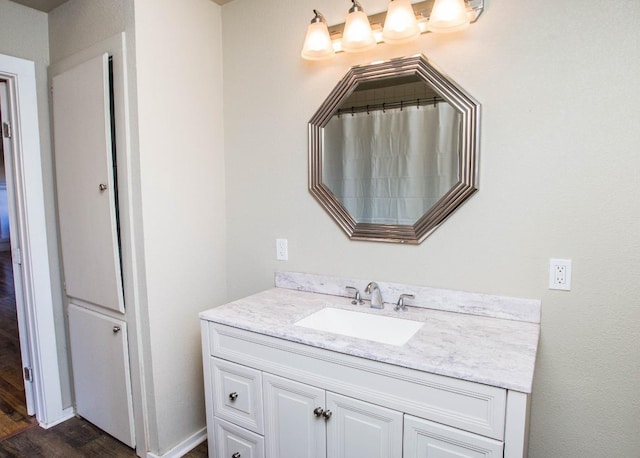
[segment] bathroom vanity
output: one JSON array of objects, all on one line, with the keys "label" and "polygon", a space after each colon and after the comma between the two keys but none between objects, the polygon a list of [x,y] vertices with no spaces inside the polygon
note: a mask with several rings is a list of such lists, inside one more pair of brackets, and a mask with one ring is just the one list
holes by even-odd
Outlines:
[{"label": "bathroom vanity", "polygon": [[[345,286],[355,286],[363,292],[364,281],[293,273],[277,273],[274,288],[201,313],[202,339],[208,434],[210,456],[222,458],[385,457],[526,457],[530,395],[539,334],[540,302],[535,300],[516,299],[379,282],[386,305],[382,310],[371,309],[368,302],[353,305]],[[372,326],[366,316],[351,331],[347,325],[354,316],[356,324],[361,314],[372,315],[393,335],[393,320],[408,320],[420,323],[408,338],[401,337],[401,342],[384,343],[379,328],[368,338],[354,337]],[[406,311],[396,311],[393,304],[402,293],[415,295]],[[326,321],[326,308],[336,310],[337,322]],[[322,326],[336,326],[336,332],[321,330]]]}]

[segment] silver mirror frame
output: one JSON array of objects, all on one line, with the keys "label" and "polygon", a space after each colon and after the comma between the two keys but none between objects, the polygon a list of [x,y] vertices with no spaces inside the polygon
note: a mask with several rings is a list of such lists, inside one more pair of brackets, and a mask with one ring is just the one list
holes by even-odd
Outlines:
[{"label": "silver mirror frame", "polygon": [[[471,96],[445,75],[423,55],[394,59],[388,61],[352,67],[338,83],[309,122],[309,190],[314,197],[352,240],[356,240],[418,244],[428,237],[435,230],[478,189],[478,168],[480,121],[480,104]],[[408,75],[417,75],[433,88],[440,96],[461,114],[459,181],[430,209],[412,225],[401,225],[358,223],[322,181],[323,173],[323,130],[340,106],[351,94],[360,83],[382,78],[399,77]]]}]

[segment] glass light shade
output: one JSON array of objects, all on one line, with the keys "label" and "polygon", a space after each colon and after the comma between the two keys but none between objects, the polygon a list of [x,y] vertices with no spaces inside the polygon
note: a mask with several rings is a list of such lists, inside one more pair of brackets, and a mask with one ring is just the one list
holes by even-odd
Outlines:
[{"label": "glass light shade", "polygon": [[334,50],[326,22],[312,22],[308,27],[301,55],[305,60],[321,60],[329,58],[334,55]]},{"label": "glass light shade", "polygon": [[389,5],[386,16],[383,29],[383,40],[388,43],[396,44],[403,43],[415,40],[420,34],[420,32],[413,8],[409,0],[392,0]]},{"label": "glass light shade", "polygon": [[470,20],[464,0],[435,0],[434,4],[427,26],[428,30],[435,33],[440,33],[455,32],[464,29],[469,26]]},{"label": "glass light shade", "polygon": [[346,52],[359,52],[369,50],[376,46],[376,42],[367,16],[364,11],[359,10],[348,13],[344,29],[342,39],[342,50]]}]

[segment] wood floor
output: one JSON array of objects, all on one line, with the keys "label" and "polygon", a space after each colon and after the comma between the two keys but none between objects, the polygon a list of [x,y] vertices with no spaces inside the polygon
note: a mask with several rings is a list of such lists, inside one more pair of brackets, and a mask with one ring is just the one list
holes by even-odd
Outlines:
[{"label": "wood floor", "polygon": [[[39,427],[35,418],[28,416],[26,412],[20,354],[11,258],[9,252],[0,252],[0,458],[48,458],[115,457],[136,457],[136,452],[83,419],[73,418],[49,429]],[[203,458],[208,456],[207,446],[206,442],[184,456],[191,458]]]},{"label": "wood floor", "polygon": [[[100,458],[104,457],[123,458],[133,458],[137,456],[133,450],[84,420],[79,418],[73,418],[47,430],[35,427],[0,442],[0,458],[18,457],[23,458],[78,458],[89,457]],[[204,458],[208,456],[206,442],[184,456],[190,458]]]}]

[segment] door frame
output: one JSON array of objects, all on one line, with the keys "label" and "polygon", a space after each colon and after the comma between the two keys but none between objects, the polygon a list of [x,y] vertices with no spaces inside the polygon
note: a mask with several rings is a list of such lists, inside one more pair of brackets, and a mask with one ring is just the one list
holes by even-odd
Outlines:
[{"label": "door frame", "polygon": [[[13,275],[13,282],[14,298],[18,329],[18,333],[21,367],[23,374],[24,391],[26,411],[29,416],[35,415],[35,407],[33,383],[27,379],[26,368],[30,368],[33,373],[33,367],[31,353],[31,345],[28,339],[29,330],[23,296],[24,288],[22,270],[20,230],[16,216],[17,212],[16,207],[18,200],[15,194],[16,188],[14,178],[16,174],[14,165],[15,161],[11,136],[5,139],[3,131],[0,137],[3,146],[2,150],[5,170],[5,183],[7,206],[7,212],[9,219],[10,241],[11,267]],[[0,119],[3,123],[2,128],[6,125],[10,126],[14,125],[9,107],[12,105],[9,96],[9,88],[10,82],[0,76]]]},{"label": "door frame", "polygon": [[6,81],[9,103],[8,117],[12,126],[11,147],[12,168],[7,168],[7,173],[12,175],[14,203],[9,206],[9,217],[15,221],[17,243],[20,249],[21,265],[14,264],[14,270],[18,268],[22,281],[23,308],[18,316],[23,322],[20,327],[20,344],[25,345],[32,371],[33,387],[33,402],[36,418],[42,427],[48,428],[73,416],[73,408],[63,406],[60,368],[57,351],[58,346],[55,329],[45,210],[40,144],[35,69],[35,63],[28,60],[0,54],[0,78]]}]

